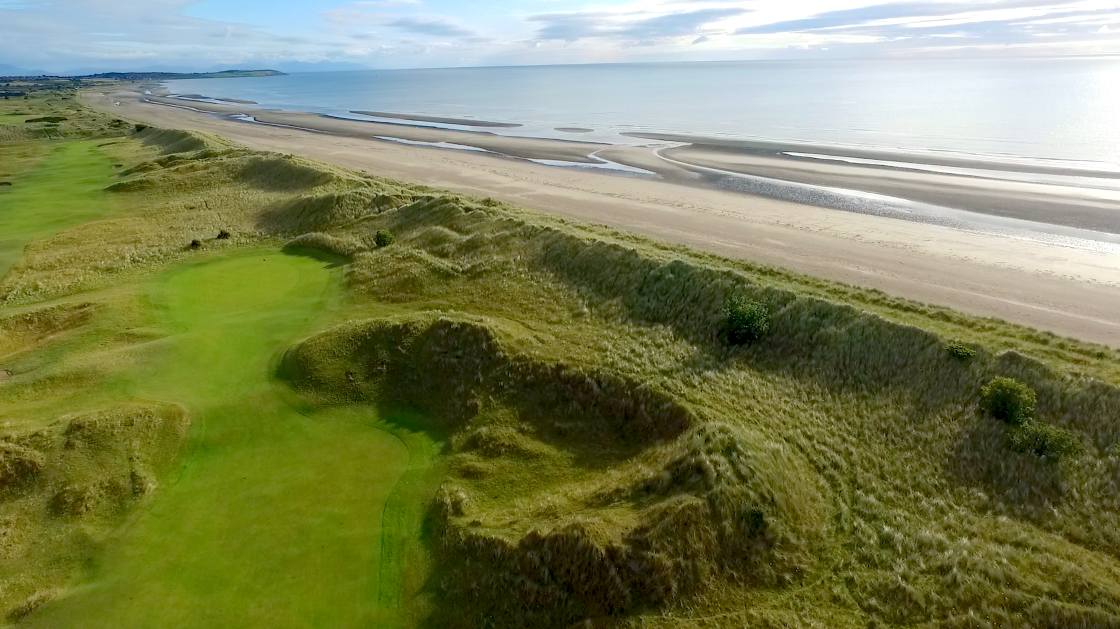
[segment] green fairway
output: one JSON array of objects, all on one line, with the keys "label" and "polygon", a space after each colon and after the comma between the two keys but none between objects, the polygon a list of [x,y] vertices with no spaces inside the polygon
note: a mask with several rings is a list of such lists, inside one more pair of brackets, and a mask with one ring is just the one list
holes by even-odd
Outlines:
[{"label": "green fairway", "polygon": [[[171,400],[188,404],[194,417],[189,454],[182,469],[151,508],[123,530],[93,567],[90,580],[42,608],[27,624],[44,627],[170,627],[193,626],[252,627],[344,627],[393,625],[393,610],[379,611],[379,599],[395,605],[395,571],[389,567],[389,583],[379,583],[382,535],[394,540],[401,531],[382,531],[381,518],[392,488],[411,463],[405,441],[386,430],[370,408],[307,417],[288,405],[270,376],[280,351],[329,320],[341,291],[337,275],[322,261],[264,250],[168,272],[152,281],[148,289],[165,325],[177,331],[171,355],[141,379],[131,375],[114,384],[128,398]],[[400,516],[414,510],[404,503],[388,513],[397,528],[417,529],[416,518]],[[419,435],[404,435],[421,457],[430,449]]]},{"label": "green fairway", "polygon": [[31,241],[48,237],[61,230],[108,216],[113,208],[109,195],[101,190],[111,183],[112,163],[93,142],[69,142],[56,147],[45,161],[29,173],[14,180],[12,187],[0,187],[0,280],[19,259],[25,246]]}]

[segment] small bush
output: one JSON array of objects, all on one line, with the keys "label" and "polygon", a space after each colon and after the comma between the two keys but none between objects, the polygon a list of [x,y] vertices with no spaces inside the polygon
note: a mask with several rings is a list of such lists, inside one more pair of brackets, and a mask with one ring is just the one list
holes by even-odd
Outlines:
[{"label": "small bush", "polygon": [[1022,453],[1035,455],[1053,461],[1080,455],[1082,450],[1080,440],[1071,432],[1062,428],[1041,422],[1032,421],[1027,422],[1010,430],[1008,434],[1008,443],[1012,450]]},{"label": "small bush", "polygon": [[391,245],[395,241],[395,237],[390,232],[382,230],[378,230],[375,235],[374,241],[377,247],[385,247]]},{"label": "small bush", "polygon": [[945,351],[954,358],[962,361],[966,361],[976,356],[976,351],[968,347],[958,343],[957,343],[946,346]]},{"label": "small bush", "polygon": [[199,249],[201,246],[201,242],[196,239],[191,241],[190,246],[189,244],[190,249]]},{"label": "small bush", "polygon": [[134,128],[135,128],[135,132],[138,133],[145,131],[148,127],[147,125],[141,124],[136,124]]},{"label": "small bush", "polygon": [[231,235],[228,231],[224,230],[220,230],[220,231],[217,237],[218,240],[223,240],[230,239]]},{"label": "small bush", "polygon": [[1026,384],[1010,378],[996,377],[982,389],[981,407],[994,417],[1010,424],[1017,426],[1024,424],[1033,417],[1037,399],[1035,392]]},{"label": "small bush", "polygon": [[727,320],[729,341],[733,344],[741,344],[754,342],[769,332],[771,320],[769,311],[765,305],[742,297],[734,297],[729,299],[724,309]]}]

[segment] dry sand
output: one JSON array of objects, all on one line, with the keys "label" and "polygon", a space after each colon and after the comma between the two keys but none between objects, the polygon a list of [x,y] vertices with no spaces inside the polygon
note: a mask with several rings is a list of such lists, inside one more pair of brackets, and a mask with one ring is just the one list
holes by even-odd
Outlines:
[{"label": "dry sand", "polygon": [[[978,315],[995,317],[1069,336],[1120,347],[1120,256],[759,198],[679,183],[697,175],[681,168],[667,181],[622,177],[583,170],[556,168],[484,153],[418,147],[371,139],[375,135],[402,137],[401,133],[430,133],[428,142],[451,141],[441,130],[380,124],[378,130],[359,133],[354,126],[374,123],[349,123],[317,132],[241,122],[183,109],[147,103],[137,93],[121,91],[111,94],[87,93],[88,100],[119,115],[152,125],[212,132],[257,149],[298,154],[375,174],[483,197],[492,197],[559,216],[611,226],[854,285],[873,288],[921,302],[934,303]],[[655,159],[637,149],[612,149],[602,154],[610,160],[628,153],[634,160]],[[312,115],[268,112],[272,119],[290,121],[323,119]],[[519,145],[547,151],[550,141],[529,141]]]}]

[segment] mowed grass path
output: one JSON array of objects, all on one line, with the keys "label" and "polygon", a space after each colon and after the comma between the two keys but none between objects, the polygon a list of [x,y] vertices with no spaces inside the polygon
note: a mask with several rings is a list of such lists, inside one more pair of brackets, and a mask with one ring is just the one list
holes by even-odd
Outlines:
[{"label": "mowed grass path", "polygon": [[[399,533],[381,530],[382,515],[392,490],[409,465],[409,448],[367,409],[305,417],[286,403],[271,375],[283,349],[329,323],[341,293],[338,271],[315,259],[260,251],[179,269],[156,278],[147,289],[165,325],[176,330],[173,348],[152,373],[130,376],[115,384],[122,398],[170,400],[188,404],[194,421],[186,461],[176,478],[168,479],[150,509],[135,516],[99,554],[87,582],[60,595],[23,623],[35,627],[381,627],[397,625],[396,602],[379,591],[397,584],[379,582],[382,535],[393,540]],[[396,511],[416,511],[406,498],[395,497],[391,522],[418,531],[417,518],[400,518]]]},{"label": "mowed grass path", "polygon": [[4,277],[12,265],[16,263],[29,242],[49,237],[62,230],[84,223],[105,218],[115,210],[111,195],[103,191],[111,182],[113,172],[112,161],[92,142],[66,142],[58,145],[42,163],[28,173],[14,179],[12,187],[0,187],[0,280]]}]

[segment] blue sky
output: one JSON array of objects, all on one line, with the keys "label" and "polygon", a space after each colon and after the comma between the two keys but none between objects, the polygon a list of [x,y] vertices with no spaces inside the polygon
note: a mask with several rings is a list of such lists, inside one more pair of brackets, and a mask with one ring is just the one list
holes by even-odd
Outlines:
[{"label": "blue sky", "polygon": [[0,64],[55,72],[79,68],[103,69],[263,67],[289,61],[350,63],[379,68],[606,62],[798,58],[1120,54],[1120,0],[642,0],[496,0],[474,3],[441,0],[0,0]]}]

